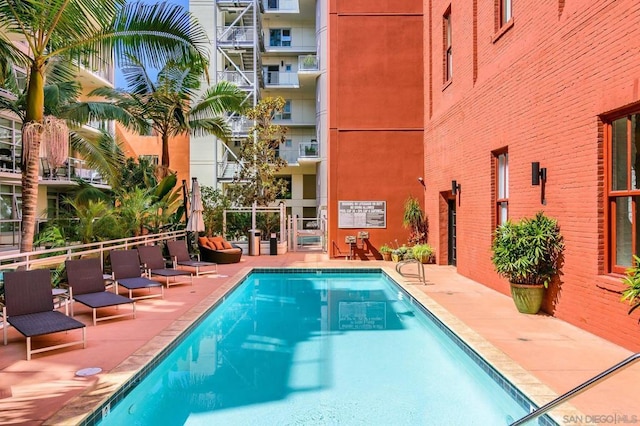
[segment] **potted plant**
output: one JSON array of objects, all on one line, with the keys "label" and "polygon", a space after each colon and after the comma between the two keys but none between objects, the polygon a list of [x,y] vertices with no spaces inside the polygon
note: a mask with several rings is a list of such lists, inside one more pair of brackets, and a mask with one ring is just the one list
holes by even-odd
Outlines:
[{"label": "potted plant", "polygon": [[508,279],[511,285],[511,293],[516,306],[520,312],[534,314],[540,309],[545,289],[553,277],[559,272],[560,258],[564,248],[564,244],[557,220],[546,217],[543,212],[538,212],[534,218],[525,218],[518,222],[507,221],[496,229],[492,246],[492,261],[496,271],[499,275]]},{"label": "potted plant", "polygon": [[428,235],[428,222],[426,214],[423,211],[417,198],[411,196],[405,201],[403,217],[403,226],[410,230],[409,241],[410,244],[422,244],[426,243]]},{"label": "potted plant", "polygon": [[404,245],[397,248],[392,251],[392,259],[394,262],[398,262],[404,260],[406,256],[410,249],[406,246]]},{"label": "potted plant", "polygon": [[425,243],[426,244],[417,244],[412,247],[413,257],[418,260],[423,264],[432,263],[433,261],[434,250],[430,245]]},{"label": "potted plant", "polygon": [[640,307],[640,257],[634,255],[634,265],[626,270],[626,275],[623,279],[623,283],[628,287],[622,292],[622,301],[628,300],[631,306],[628,312],[629,315],[636,309]]},{"label": "potted plant", "polygon": [[383,257],[383,260],[388,261],[390,261],[392,257],[392,253],[393,249],[388,245],[387,244],[383,244],[380,248],[379,250]]}]

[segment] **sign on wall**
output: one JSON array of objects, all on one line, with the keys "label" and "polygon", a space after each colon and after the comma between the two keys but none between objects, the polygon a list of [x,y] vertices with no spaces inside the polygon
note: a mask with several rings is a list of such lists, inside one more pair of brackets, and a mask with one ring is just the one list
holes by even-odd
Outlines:
[{"label": "sign on wall", "polygon": [[338,228],[386,228],[386,201],[339,201]]}]

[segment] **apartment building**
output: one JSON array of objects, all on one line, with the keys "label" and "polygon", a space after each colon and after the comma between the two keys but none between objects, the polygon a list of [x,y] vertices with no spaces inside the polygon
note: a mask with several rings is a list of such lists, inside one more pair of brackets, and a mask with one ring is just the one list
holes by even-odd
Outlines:
[{"label": "apartment building", "polygon": [[558,220],[566,245],[559,283],[549,288],[543,308],[547,313],[634,350],[640,349],[638,313],[628,315],[628,304],[620,302],[621,276],[639,250],[638,207],[640,188],[637,176],[640,129],[640,63],[639,36],[640,8],[635,0],[580,2],[549,2],[500,0],[495,2],[432,0],[425,2],[424,72],[425,90],[425,203],[430,222],[430,243],[435,246],[439,265],[456,264],[458,272],[508,295],[510,285],[493,271],[490,247],[494,228],[507,219],[518,220],[541,211]]},{"label": "apartment building", "polygon": [[[285,201],[288,214],[315,220],[326,207],[326,134],[321,130],[326,122],[326,97],[321,94],[325,92],[326,60],[323,56],[326,21],[326,0],[190,0],[189,9],[207,30],[212,43],[209,74],[211,82],[230,81],[246,91],[248,104],[254,106],[262,98],[279,96],[286,100],[284,111],[275,118],[274,123],[288,127],[286,142],[278,149],[278,155],[287,161],[288,166],[280,171],[278,176],[290,182],[290,196]],[[200,184],[220,187],[231,183],[240,165],[237,154],[242,142],[247,136],[252,123],[243,116],[228,117],[233,129],[233,139],[226,143],[211,136],[191,138],[190,174],[198,177]]]},{"label": "apartment building", "polygon": [[[22,173],[20,165],[22,152],[21,130],[22,124],[17,116],[5,111],[0,111],[0,247],[18,247],[20,240],[21,204],[21,181]],[[53,168],[48,162],[43,151],[40,160],[40,174],[37,209],[41,222],[57,217],[60,211],[63,196],[78,185],[72,178],[81,178],[100,188],[108,188],[107,184],[97,171],[87,166],[84,161],[72,152],[61,167]],[[99,86],[113,85],[114,75],[113,64],[101,61],[79,63],[77,78],[82,87],[82,94],[80,100],[87,99],[87,94]],[[113,123],[101,122],[90,122],[77,131],[80,133],[97,134],[102,130],[114,131]],[[15,67],[13,71],[20,89],[24,89],[26,82],[26,70]],[[15,99],[15,95],[10,90],[0,89],[0,96],[10,99]]]}]

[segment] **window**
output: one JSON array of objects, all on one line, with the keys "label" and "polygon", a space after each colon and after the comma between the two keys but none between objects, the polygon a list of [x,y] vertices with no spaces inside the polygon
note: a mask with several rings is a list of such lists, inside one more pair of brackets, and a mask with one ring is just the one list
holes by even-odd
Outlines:
[{"label": "window", "polygon": [[638,225],[640,221],[639,205],[640,201],[640,178],[637,174],[640,170],[640,112],[635,112],[625,116],[615,119],[606,125],[607,147],[609,170],[607,186],[609,227],[609,245],[610,271],[615,272],[622,272],[632,264],[634,254],[638,254],[640,247],[640,230]]},{"label": "window", "polygon": [[509,178],[508,155],[509,154],[505,151],[497,153],[494,153],[495,173],[495,179],[494,183],[495,187],[495,202],[496,226],[500,225],[506,222],[508,218]]},{"label": "window", "polygon": [[277,47],[286,47],[291,46],[291,29],[270,29],[270,46]]},{"label": "window", "polygon": [[452,34],[451,11],[450,6],[449,8],[443,17],[444,51],[444,79],[445,83],[452,79]]},{"label": "window", "polygon": [[157,166],[159,165],[159,156],[157,155],[141,155],[139,156],[140,160],[148,162],[150,165]]},{"label": "window", "polygon": [[273,119],[280,120],[291,120],[291,100],[285,100],[285,104],[282,112],[275,115]]},{"label": "window", "polygon": [[290,148],[292,147],[292,139],[285,139],[284,144],[285,147]]},{"label": "window", "polygon": [[500,24],[501,28],[503,26],[511,20],[512,16],[512,0],[500,0]]}]

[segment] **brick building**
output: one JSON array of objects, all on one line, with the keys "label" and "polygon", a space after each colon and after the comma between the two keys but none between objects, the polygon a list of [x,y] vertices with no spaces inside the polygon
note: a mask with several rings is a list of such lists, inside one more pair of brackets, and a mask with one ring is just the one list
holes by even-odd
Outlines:
[{"label": "brick building", "polygon": [[[640,182],[637,177],[640,136],[640,3],[634,0],[581,2],[497,0],[493,2],[425,0],[424,63],[425,98],[424,121],[425,208],[431,223],[429,242],[436,247],[438,264],[456,264],[458,272],[508,295],[510,286],[492,270],[490,246],[492,232],[501,220],[532,216],[540,210],[559,221],[566,246],[560,284],[547,292],[544,311],[633,350],[640,350],[640,329],[637,312],[628,316],[629,306],[620,301],[621,275],[639,250],[638,209]],[[532,185],[532,165],[536,161],[546,174],[540,185]],[[451,183],[456,182],[455,195]]]}]

